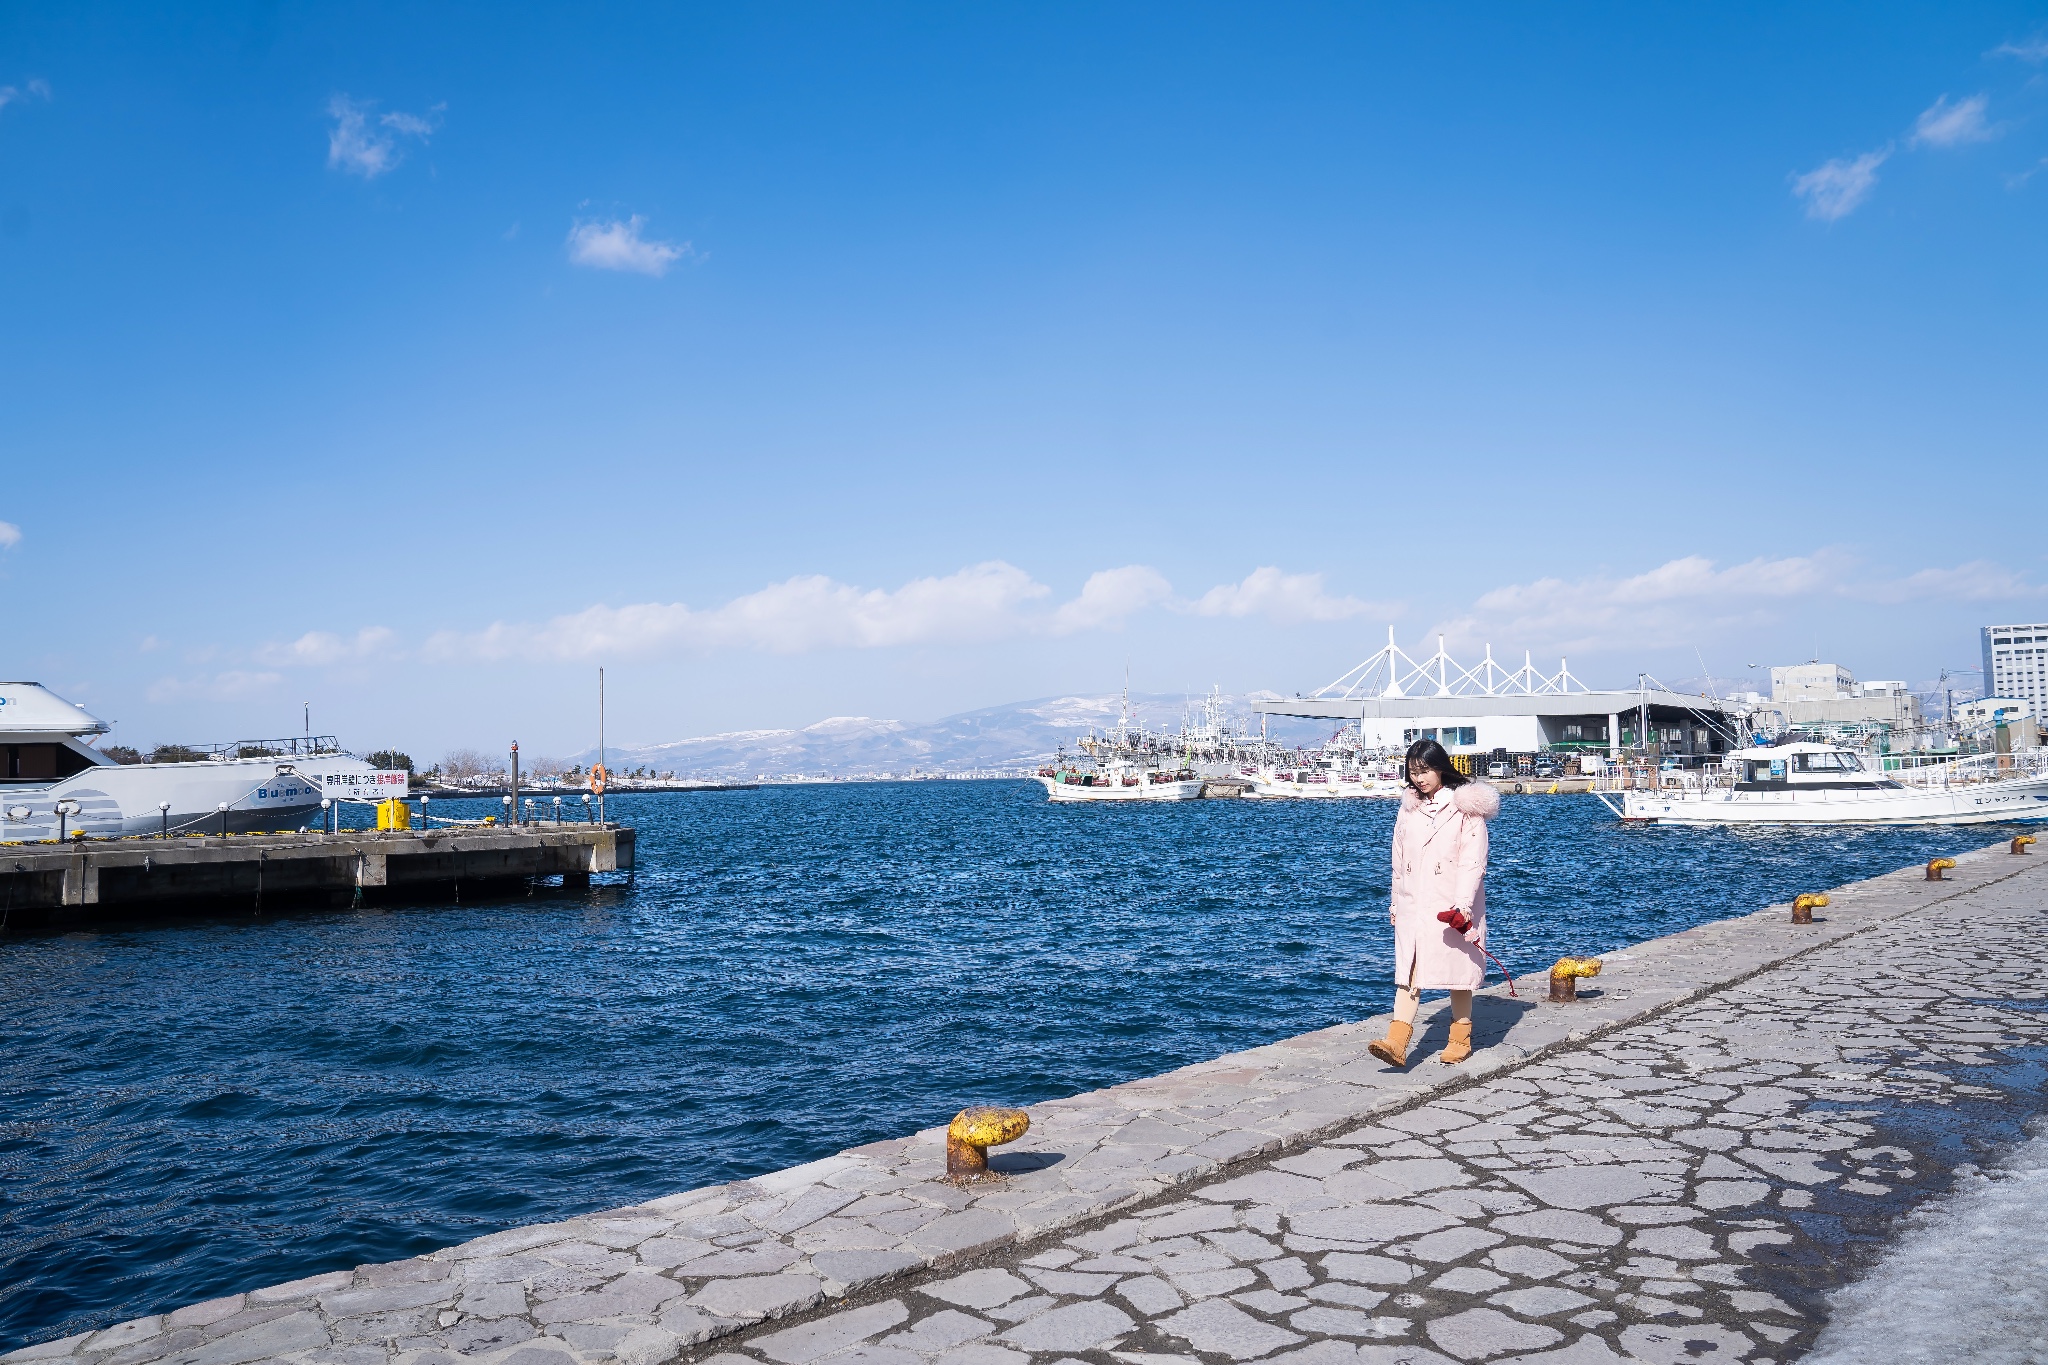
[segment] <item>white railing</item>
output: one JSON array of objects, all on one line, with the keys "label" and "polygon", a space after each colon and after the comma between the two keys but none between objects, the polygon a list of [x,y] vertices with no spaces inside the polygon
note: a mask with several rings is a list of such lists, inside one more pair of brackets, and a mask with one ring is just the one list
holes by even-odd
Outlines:
[{"label": "white railing", "polygon": [[1971,784],[2048,774],[2048,749],[2028,748],[2002,754],[1988,753],[1963,756],[1912,766],[1901,766],[1887,770],[1885,775],[1904,785],[1929,788]]}]

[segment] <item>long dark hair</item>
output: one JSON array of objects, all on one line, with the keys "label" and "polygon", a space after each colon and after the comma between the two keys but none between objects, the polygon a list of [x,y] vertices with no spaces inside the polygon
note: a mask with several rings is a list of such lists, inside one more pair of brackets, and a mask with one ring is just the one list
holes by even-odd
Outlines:
[{"label": "long dark hair", "polygon": [[1419,765],[1433,770],[1441,777],[1444,788],[1455,788],[1470,782],[1470,778],[1456,769],[1444,747],[1437,740],[1424,738],[1416,741],[1407,749],[1402,771],[1403,785],[1412,785],[1409,776],[1409,767]]}]

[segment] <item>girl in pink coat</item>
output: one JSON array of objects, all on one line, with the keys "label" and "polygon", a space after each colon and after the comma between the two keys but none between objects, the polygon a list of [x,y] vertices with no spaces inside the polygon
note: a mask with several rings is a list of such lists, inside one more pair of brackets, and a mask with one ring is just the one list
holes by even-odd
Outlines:
[{"label": "girl in pink coat", "polygon": [[[1471,1053],[1472,992],[1484,982],[1486,921],[1483,882],[1489,850],[1488,825],[1501,804],[1497,790],[1457,772],[1440,743],[1424,739],[1413,744],[1406,753],[1407,791],[1403,795],[1392,838],[1392,890],[1390,916],[1395,929],[1396,991],[1394,1019],[1385,1038],[1369,1045],[1371,1053],[1397,1068],[1404,1068],[1423,989],[1450,990],[1453,1021],[1442,1060],[1450,1065],[1464,1061]],[[1436,916],[1453,908],[1472,922],[1462,934]]]}]

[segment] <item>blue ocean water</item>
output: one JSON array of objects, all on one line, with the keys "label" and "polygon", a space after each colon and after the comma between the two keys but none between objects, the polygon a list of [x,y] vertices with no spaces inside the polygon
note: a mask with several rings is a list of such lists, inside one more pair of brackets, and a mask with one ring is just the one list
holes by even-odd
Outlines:
[{"label": "blue ocean water", "polygon": [[[302,1275],[414,1254],[507,1226],[568,1216],[783,1167],[944,1121],[967,1102],[1029,1103],[1115,1083],[1385,1009],[1390,995],[1387,858],[1393,803],[1209,802],[1105,808],[1048,805],[1035,783],[938,781],[616,797],[610,814],[639,828],[635,881],[482,903],[264,915],[224,905],[219,916],[0,937],[0,1350]],[[1624,828],[1590,797],[1507,797],[1496,825],[1488,888],[1491,946],[1511,968],[1538,976],[1558,954],[1605,950],[1989,841],[1997,830],[1888,829],[1730,832]]]}]

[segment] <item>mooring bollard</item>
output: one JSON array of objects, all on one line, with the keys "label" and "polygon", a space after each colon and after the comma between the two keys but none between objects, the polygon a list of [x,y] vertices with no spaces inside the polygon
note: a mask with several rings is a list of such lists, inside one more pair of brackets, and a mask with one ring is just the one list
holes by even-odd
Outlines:
[{"label": "mooring bollard", "polygon": [[988,1170],[987,1147],[1013,1142],[1029,1129],[1029,1116],[1024,1110],[989,1107],[976,1107],[962,1110],[948,1127],[946,1139],[947,1176],[954,1179],[969,1179],[986,1174]]},{"label": "mooring bollard", "polygon": [[1926,867],[1926,881],[1945,881],[1945,870],[1956,868],[1957,864],[1954,859],[1946,858],[1937,858],[1929,861]]},{"label": "mooring bollard", "polygon": [[1810,924],[1814,922],[1813,909],[1827,907],[1830,898],[1825,894],[1815,893],[1803,893],[1796,897],[1792,905],[1791,921],[1796,924]]},{"label": "mooring bollard", "polygon": [[1595,977],[1601,972],[1602,964],[1598,958],[1563,957],[1551,968],[1549,1000],[1553,1002],[1573,1002],[1577,1000],[1576,989],[1578,979]]},{"label": "mooring bollard", "polygon": [[2036,837],[2029,835],[2022,835],[2013,839],[2009,850],[2011,854],[2018,855],[2027,853],[2027,847],[2036,843]]}]

